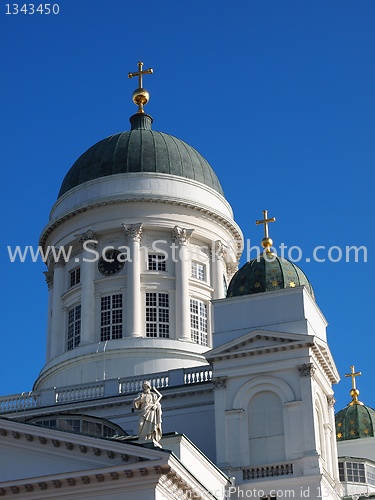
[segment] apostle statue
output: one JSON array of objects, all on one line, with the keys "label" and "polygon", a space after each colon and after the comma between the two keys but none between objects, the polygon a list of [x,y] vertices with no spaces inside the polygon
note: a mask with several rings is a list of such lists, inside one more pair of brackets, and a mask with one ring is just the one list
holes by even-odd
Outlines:
[{"label": "apostle statue", "polygon": [[160,401],[162,397],[160,393],[155,387],[151,388],[151,384],[148,380],[143,383],[143,391],[135,399],[133,403],[134,407],[139,413],[139,423],[138,440],[152,440],[158,443],[162,436],[161,424],[162,420],[161,418],[162,412]]}]

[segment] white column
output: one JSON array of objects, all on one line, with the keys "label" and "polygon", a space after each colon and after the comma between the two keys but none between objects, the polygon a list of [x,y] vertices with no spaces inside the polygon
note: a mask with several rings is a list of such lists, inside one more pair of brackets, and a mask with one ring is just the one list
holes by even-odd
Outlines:
[{"label": "white column", "polygon": [[96,236],[94,232],[90,230],[82,234],[77,235],[82,246],[81,273],[81,336],[80,345],[83,345],[96,342],[97,340],[95,334],[95,306],[94,295],[95,289],[94,285],[96,261],[94,261],[95,257],[90,249],[96,249],[97,243]]},{"label": "white column", "polygon": [[137,337],[142,336],[143,331],[141,321],[141,307],[140,274],[140,245],[143,229],[143,223],[138,223],[136,224],[127,225],[123,224],[128,243],[129,251],[129,259],[127,262],[127,278],[126,311],[126,325],[125,336],[132,337]]},{"label": "white column", "polygon": [[65,272],[64,267],[65,263],[63,259],[61,259],[54,263],[53,278],[52,305],[50,351],[50,355],[51,359],[63,353],[65,344],[65,327],[63,307],[61,297],[65,290],[64,282]]},{"label": "white column", "polygon": [[44,273],[48,290],[48,306],[47,329],[47,335],[46,356],[47,363],[51,358],[51,333],[52,311],[53,289],[53,270],[49,270]]},{"label": "white column", "polygon": [[220,299],[225,297],[224,284],[224,264],[223,259],[225,248],[221,241],[217,240],[215,243],[215,246],[212,253],[212,267],[213,273],[212,284],[214,289],[213,298],[216,299]]},{"label": "white column", "polygon": [[189,281],[191,269],[191,255],[189,243],[193,230],[189,230],[175,226],[172,237],[173,241],[177,246],[176,260],[175,264],[176,284],[176,299],[175,306],[176,314],[177,336],[179,333],[179,340],[191,341],[190,310],[189,285]]}]

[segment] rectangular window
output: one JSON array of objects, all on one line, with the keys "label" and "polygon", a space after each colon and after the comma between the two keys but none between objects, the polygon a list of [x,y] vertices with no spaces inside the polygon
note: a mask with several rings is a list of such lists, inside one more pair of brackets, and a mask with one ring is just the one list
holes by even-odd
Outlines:
[{"label": "rectangular window", "polygon": [[365,468],[363,463],[349,462],[345,462],[346,469],[347,481],[352,482],[358,482],[365,483]]},{"label": "rectangular window", "polygon": [[169,338],[169,295],[165,293],[153,292],[146,292],[146,337],[156,337]]},{"label": "rectangular window", "polygon": [[207,338],[207,307],[205,303],[199,300],[191,299],[190,302],[190,309],[191,331],[191,337],[193,341],[201,345],[206,346],[208,345]]},{"label": "rectangular window", "polygon": [[122,338],[122,328],[123,303],[121,294],[117,294],[106,296],[101,298],[101,341],[104,341],[114,339],[118,339]]},{"label": "rectangular window", "polygon": [[80,271],[80,267],[78,267],[70,271],[70,287],[72,287],[80,283],[80,279],[81,275]]},{"label": "rectangular window", "polygon": [[191,275],[192,277],[201,281],[206,281],[206,274],[205,265],[201,263],[194,261],[192,261],[191,266]]},{"label": "rectangular window", "polygon": [[68,333],[67,337],[68,343],[68,350],[72,350],[80,344],[81,324],[81,305],[77,305],[79,306],[74,307],[68,311]]},{"label": "rectangular window", "polygon": [[148,257],[148,270],[151,271],[166,271],[166,259],[164,255],[158,254],[149,254]]},{"label": "rectangular window", "polygon": [[375,467],[369,464],[366,464],[366,477],[367,475],[366,482],[369,484],[374,486],[375,484]]}]

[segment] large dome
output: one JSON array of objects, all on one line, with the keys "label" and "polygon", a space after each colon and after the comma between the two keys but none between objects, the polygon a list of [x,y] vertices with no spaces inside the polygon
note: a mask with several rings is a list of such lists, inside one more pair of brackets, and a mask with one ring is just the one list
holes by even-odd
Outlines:
[{"label": "large dome", "polygon": [[100,141],[91,147],[78,158],[64,178],[58,197],[75,187],[89,181],[102,177],[125,173],[153,172],[178,176],[194,180],[204,184],[223,195],[223,191],[217,176],[205,158],[192,147],[183,141],[168,134],[151,130],[152,118],[146,114],[135,114],[130,118],[131,126],[130,131],[115,134]]},{"label": "large dome", "polygon": [[285,258],[274,255],[264,258],[263,253],[258,257],[253,259],[240,268],[233,277],[228,288],[227,296],[230,297],[260,293],[304,285],[314,299],[314,291],[308,279],[302,270],[297,266]]}]

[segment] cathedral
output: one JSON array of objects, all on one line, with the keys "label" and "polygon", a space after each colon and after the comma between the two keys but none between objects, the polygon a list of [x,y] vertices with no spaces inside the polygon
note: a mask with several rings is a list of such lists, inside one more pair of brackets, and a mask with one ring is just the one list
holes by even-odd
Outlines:
[{"label": "cathedral", "polygon": [[215,171],[199,152],[181,139],[153,129],[153,119],[144,109],[150,97],[142,82],[152,71],[139,62],[137,71],[128,75],[139,80],[132,98],[138,109],[130,119],[130,129],[99,141],[80,156],[66,174],[39,243],[47,255],[45,276],[48,289],[46,360],[30,393],[0,397],[0,496],[6,498],[131,500],[256,498],[266,500],[289,498],[329,499],[375,498],[375,411],[360,401],[356,381],[360,374],[351,366],[351,402],[334,415],[334,386],[340,379],[326,339],[326,321],[315,299],[312,285],[301,268],[275,253],[269,233],[275,219],[265,210],[257,222],[263,252],[239,268],[238,262],[245,242]]}]

